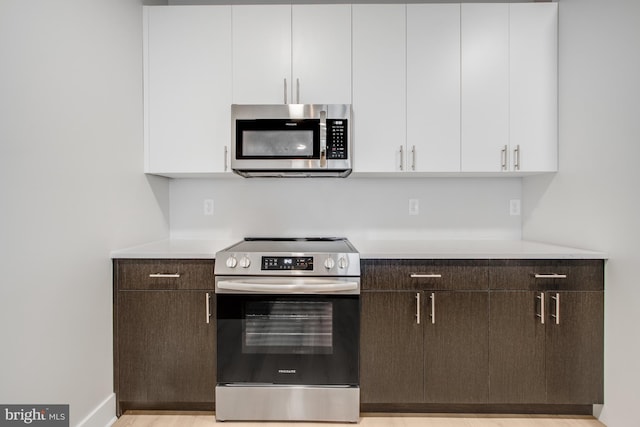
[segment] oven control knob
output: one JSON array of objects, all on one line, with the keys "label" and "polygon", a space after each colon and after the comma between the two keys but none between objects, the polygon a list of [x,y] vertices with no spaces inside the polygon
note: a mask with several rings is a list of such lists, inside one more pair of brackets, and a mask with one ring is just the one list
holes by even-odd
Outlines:
[{"label": "oven control knob", "polygon": [[331,258],[327,258],[324,263],[325,268],[330,270],[331,269],[335,266],[335,261]]},{"label": "oven control knob", "polygon": [[249,257],[245,256],[240,260],[240,265],[241,267],[246,269],[247,268],[251,265],[251,261]]},{"label": "oven control knob", "polygon": [[234,256],[230,256],[226,261],[226,266],[229,268],[235,268],[237,264],[237,260]]},{"label": "oven control knob", "polygon": [[338,265],[339,269],[343,269],[347,268],[348,264],[348,260],[344,257],[340,257],[338,261]]}]

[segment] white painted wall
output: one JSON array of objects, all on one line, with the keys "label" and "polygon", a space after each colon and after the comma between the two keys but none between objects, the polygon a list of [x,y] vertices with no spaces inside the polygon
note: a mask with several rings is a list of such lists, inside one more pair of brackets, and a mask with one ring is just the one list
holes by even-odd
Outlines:
[{"label": "white painted wall", "polygon": [[112,276],[109,256],[110,250],[168,237],[168,180],[143,175],[142,98],[142,1],[120,0],[1,0],[0,5],[0,267],[0,403],[69,403],[71,426],[77,425],[106,399],[107,407],[84,424],[104,426],[115,413],[109,398],[112,394]]},{"label": "white painted wall", "polygon": [[[176,238],[199,238],[239,239],[248,235],[307,236],[337,235],[355,239],[518,239],[521,235],[521,216],[509,216],[509,200],[521,198],[521,178],[487,179],[464,178],[456,179],[373,179],[365,178],[329,179],[236,179],[220,180],[190,179],[172,180],[171,185],[171,237]],[[214,199],[214,216],[203,216],[203,199]],[[420,213],[416,216],[409,216],[409,199],[419,199]]]},{"label": "white painted wall", "polygon": [[536,177],[523,179],[523,238],[607,251],[611,257],[606,266],[605,317],[605,403],[600,419],[610,427],[638,426],[640,370],[640,343],[638,332],[640,321],[640,282],[638,271],[640,264],[640,189],[640,77],[640,3],[636,0],[560,0],[559,6],[559,120],[560,172],[554,177]]}]

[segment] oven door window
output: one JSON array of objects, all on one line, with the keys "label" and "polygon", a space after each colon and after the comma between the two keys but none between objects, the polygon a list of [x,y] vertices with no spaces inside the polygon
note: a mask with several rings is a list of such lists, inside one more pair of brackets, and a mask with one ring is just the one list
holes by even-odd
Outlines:
[{"label": "oven door window", "polygon": [[236,144],[237,158],[242,159],[318,159],[320,154],[319,139],[319,120],[315,119],[293,120],[263,119],[259,120],[236,120]]},{"label": "oven door window", "polygon": [[249,301],[245,305],[243,332],[243,353],[268,354],[331,354],[333,350],[333,303],[326,301],[307,301],[287,300],[259,301]]},{"label": "oven door window", "polygon": [[217,294],[218,362],[218,382],[224,383],[300,384],[353,385],[358,384],[359,332],[359,297],[355,295],[328,296],[324,295],[239,295]]}]

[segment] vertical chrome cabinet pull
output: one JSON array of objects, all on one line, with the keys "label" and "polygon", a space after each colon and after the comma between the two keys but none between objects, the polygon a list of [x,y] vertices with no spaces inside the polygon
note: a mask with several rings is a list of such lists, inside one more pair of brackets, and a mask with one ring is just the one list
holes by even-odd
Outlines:
[{"label": "vertical chrome cabinet pull", "polygon": [[556,292],[555,296],[550,297],[555,301],[555,314],[550,315],[555,319],[555,324],[558,325],[560,324],[560,294]]},{"label": "vertical chrome cabinet pull", "polygon": [[416,299],[416,324],[420,324],[421,320],[421,316],[420,307],[421,306],[420,299],[420,293],[418,292],[415,297]]},{"label": "vertical chrome cabinet pull", "polygon": [[430,300],[431,298],[431,311],[430,315],[431,319],[431,323],[434,324],[436,323],[435,312],[435,293],[431,293]]},{"label": "vertical chrome cabinet pull", "polygon": [[209,324],[210,322],[211,313],[210,312],[210,294],[208,291],[206,294],[206,298],[205,302],[206,306],[206,323]]},{"label": "vertical chrome cabinet pull", "polygon": [[520,170],[520,147],[518,144],[514,150],[514,169],[518,171]]},{"label": "vertical chrome cabinet pull", "polygon": [[503,149],[501,151],[501,170],[506,171],[507,169],[507,145],[505,145]]},{"label": "vertical chrome cabinet pull", "polygon": [[411,164],[412,171],[415,171],[416,169],[416,148],[414,144],[412,147],[412,166]]},{"label": "vertical chrome cabinet pull", "polygon": [[537,317],[540,317],[540,322],[541,324],[545,324],[545,296],[544,292],[541,292],[539,296],[535,297],[540,300],[540,314],[536,314]]},{"label": "vertical chrome cabinet pull", "polygon": [[299,78],[297,78],[296,81],[296,104],[300,104],[300,85]]},{"label": "vertical chrome cabinet pull", "polygon": [[224,148],[224,172],[227,172],[228,170],[228,146],[225,145]]},{"label": "vertical chrome cabinet pull", "polygon": [[287,80],[288,79],[284,78],[284,104],[288,104],[287,84]]},{"label": "vertical chrome cabinet pull", "polygon": [[400,164],[399,168],[401,172],[402,171],[404,170],[404,150],[402,145],[401,145],[399,150],[400,154]]}]

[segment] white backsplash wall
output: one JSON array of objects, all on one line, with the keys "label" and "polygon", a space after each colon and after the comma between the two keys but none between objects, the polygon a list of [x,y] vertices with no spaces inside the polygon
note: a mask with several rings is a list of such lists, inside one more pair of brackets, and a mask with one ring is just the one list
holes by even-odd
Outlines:
[{"label": "white backsplash wall", "polygon": [[[418,239],[521,239],[521,217],[509,215],[510,199],[521,199],[521,178],[457,178],[383,179],[377,178],[317,179],[244,179],[235,177],[226,179],[173,179],[170,184],[170,236],[175,239],[210,239],[235,240],[247,236],[345,236],[352,239],[382,240],[387,239],[413,240]],[[419,215],[409,215],[409,199],[419,199]],[[214,204],[213,215],[204,215],[204,199],[212,199]]]}]

